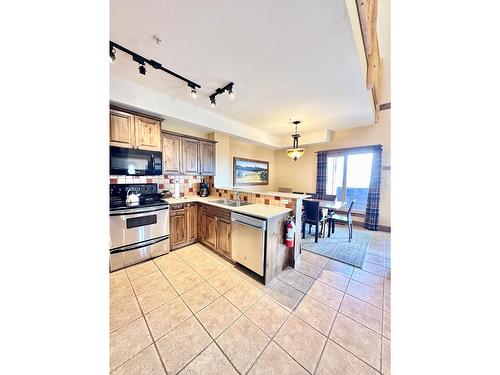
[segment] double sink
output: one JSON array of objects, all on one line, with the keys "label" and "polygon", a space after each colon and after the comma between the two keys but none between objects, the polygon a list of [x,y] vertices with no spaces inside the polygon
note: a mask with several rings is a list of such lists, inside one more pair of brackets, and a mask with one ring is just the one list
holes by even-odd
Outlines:
[{"label": "double sink", "polygon": [[210,201],[210,202],[224,205],[232,207],[246,206],[247,205],[253,204],[253,203],[245,201],[241,201],[224,199],[220,199],[218,200],[214,200]]}]

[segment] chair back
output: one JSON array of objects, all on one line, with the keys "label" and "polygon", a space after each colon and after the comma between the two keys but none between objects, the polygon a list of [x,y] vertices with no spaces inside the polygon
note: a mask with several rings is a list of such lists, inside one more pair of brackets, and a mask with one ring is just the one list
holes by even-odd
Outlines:
[{"label": "chair back", "polygon": [[306,195],[311,195],[311,199],[317,199],[317,194],[315,193],[306,193]]},{"label": "chair back", "polygon": [[320,220],[320,216],[319,201],[315,201],[309,200],[305,199],[307,200],[303,200],[304,209],[305,213],[305,220],[307,221],[311,221],[316,222]]},{"label": "chair back", "polygon": [[336,195],[329,195],[325,194],[323,199],[326,200],[331,201],[335,201],[336,199]]},{"label": "chair back", "polygon": [[303,196],[304,192],[301,192],[293,191],[293,194],[302,194]]},{"label": "chair back", "polygon": [[351,213],[353,205],[356,201],[356,199],[353,199],[350,204],[347,214],[347,217],[350,217],[351,215]]},{"label": "chair back", "polygon": [[292,193],[292,188],[278,187],[278,192],[291,193]]}]

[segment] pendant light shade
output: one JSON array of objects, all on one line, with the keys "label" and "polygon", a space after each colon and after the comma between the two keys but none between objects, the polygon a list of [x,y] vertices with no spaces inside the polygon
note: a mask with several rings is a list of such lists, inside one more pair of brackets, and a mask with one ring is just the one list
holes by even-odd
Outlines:
[{"label": "pendant light shade", "polygon": [[298,141],[299,136],[300,138],[300,134],[298,134],[297,126],[302,122],[300,121],[294,121],[293,123],[295,126],[295,134],[292,135],[293,141],[293,147],[289,149],[285,150],[288,156],[296,161],[299,158],[304,154],[305,150],[304,148],[299,148]]}]

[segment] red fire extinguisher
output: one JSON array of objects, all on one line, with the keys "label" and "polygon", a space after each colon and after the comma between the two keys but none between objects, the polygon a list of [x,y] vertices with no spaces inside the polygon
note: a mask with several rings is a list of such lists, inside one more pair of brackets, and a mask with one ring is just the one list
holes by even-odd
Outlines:
[{"label": "red fire extinguisher", "polygon": [[288,248],[293,248],[294,246],[295,227],[295,223],[292,216],[287,220],[286,227],[286,239],[285,243]]}]

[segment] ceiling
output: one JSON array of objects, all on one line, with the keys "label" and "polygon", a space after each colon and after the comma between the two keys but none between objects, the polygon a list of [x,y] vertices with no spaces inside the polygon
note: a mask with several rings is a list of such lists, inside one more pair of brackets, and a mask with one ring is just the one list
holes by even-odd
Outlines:
[{"label": "ceiling", "polygon": [[[251,0],[186,0],[182,1],[164,0],[111,0],[111,40],[153,60],[201,85],[196,99],[191,99],[187,85],[171,76],[147,66],[147,75],[138,74],[138,65],[127,55],[117,50],[116,60],[111,66],[111,74],[134,82],[274,135],[291,134],[292,128],[288,119],[299,119],[303,121],[300,131],[320,129],[339,129],[362,126],[373,123],[373,105],[365,81],[358,56],[345,0]],[[217,108],[211,108],[208,96],[231,81],[235,83],[235,97],[232,101],[226,93],[217,97]],[[159,46],[152,39],[153,34],[159,35],[163,40]]]}]

